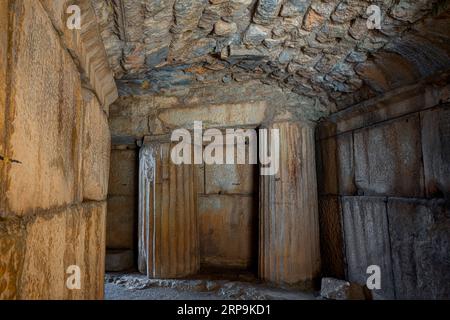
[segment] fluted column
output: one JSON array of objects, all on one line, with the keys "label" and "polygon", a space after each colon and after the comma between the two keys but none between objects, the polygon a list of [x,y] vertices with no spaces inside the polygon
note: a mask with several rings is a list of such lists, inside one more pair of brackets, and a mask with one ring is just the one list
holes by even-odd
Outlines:
[{"label": "fluted column", "polygon": [[170,158],[170,143],[151,142],[143,145],[140,151],[139,180],[139,256],[138,263],[139,271],[146,274],[151,278],[176,278],[196,273],[199,268],[199,244],[197,224],[197,209],[195,188],[194,165],[174,165]]},{"label": "fluted column", "polygon": [[309,286],[312,280],[317,277],[320,270],[319,231],[314,141],[314,128],[308,124],[283,122],[271,124],[271,129],[278,129],[280,136],[280,164],[278,173],[273,176],[261,176],[260,183],[260,233],[259,272],[261,279],[280,284],[301,284]]}]

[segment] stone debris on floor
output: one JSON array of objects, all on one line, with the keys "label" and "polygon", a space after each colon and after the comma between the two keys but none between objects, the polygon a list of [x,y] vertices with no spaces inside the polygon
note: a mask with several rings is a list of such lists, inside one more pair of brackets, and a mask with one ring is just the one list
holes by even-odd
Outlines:
[{"label": "stone debris on floor", "polygon": [[149,279],[144,275],[137,273],[128,274],[118,273],[108,273],[105,277],[105,299],[110,300],[208,300],[316,300],[318,295],[313,292],[304,292],[294,288],[278,288],[262,283],[249,277],[239,277],[234,280],[210,279],[173,279]]}]

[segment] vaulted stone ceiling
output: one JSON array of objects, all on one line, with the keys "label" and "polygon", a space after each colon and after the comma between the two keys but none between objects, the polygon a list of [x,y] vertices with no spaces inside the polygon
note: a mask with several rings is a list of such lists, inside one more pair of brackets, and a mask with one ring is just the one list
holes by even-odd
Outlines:
[{"label": "vaulted stone ceiling", "polygon": [[[450,69],[450,17],[449,0],[389,0],[381,1],[359,0],[94,0],[94,4],[108,55],[120,90],[142,93],[160,93],[180,87],[238,83],[256,79],[266,84],[272,84],[297,94],[317,99],[331,111],[351,105],[402,85],[412,83],[438,72]],[[378,5],[382,11],[381,30],[368,30],[366,23],[368,17],[365,10],[372,4]]]}]

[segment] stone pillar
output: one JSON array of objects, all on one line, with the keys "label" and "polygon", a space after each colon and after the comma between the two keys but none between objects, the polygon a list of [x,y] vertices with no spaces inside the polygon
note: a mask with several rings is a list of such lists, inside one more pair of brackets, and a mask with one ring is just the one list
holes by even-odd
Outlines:
[{"label": "stone pillar", "polygon": [[181,277],[196,273],[199,269],[199,245],[197,223],[197,210],[194,165],[175,165],[170,158],[170,143],[152,142],[145,142],[140,151],[139,180],[139,254],[138,265],[139,271],[151,278],[174,278]]},{"label": "stone pillar", "polygon": [[310,286],[312,281],[319,275],[320,267],[319,231],[314,140],[314,128],[308,124],[283,122],[273,124],[270,129],[278,129],[280,136],[280,162],[278,174],[271,176],[261,176],[260,183],[260,237],[259,260],[259,274],[262,279],[279,284],[297,284]]}]

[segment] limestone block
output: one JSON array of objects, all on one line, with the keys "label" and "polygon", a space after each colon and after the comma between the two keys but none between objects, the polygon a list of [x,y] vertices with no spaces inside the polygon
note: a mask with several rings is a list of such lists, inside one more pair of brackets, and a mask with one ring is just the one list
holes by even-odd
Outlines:
[{"label": "limestone block", "polygon": [[229,104],[202,106],[202,107],[166,109],[161,111],[158,116],[163,123],[170,127],[180,127],[188,129],[193,127],[195,121],[203,121],[203,126],[205,127],[252,125],[259,125],[265,118],[265,112],[267,107],[266,102],[256,102],[252,103]]},{"label": "limestone block", "polygon": [[423,170],[421,160],[421,154],[420,121],[418,115],[413,115],[390,122],[381,125],[359,130],[354,133],[355,156],[355,182],[359,192],[368,195],[384,195],[405,196],[409,197],[420,196],[424,195],[423,178]]},{"label": "limestone block", "polygon": [[435,197],[450,196],[450,108],[448,105],[441,108],[423,112],[421,113],[422,125],[422,143],[426,191],[428,197]]},{"label": "limestone block", "polygon": [[205,194],[254,194],[256,185],[256,176],[258,169],[256,165],[247,164],[237,165],[239,164],[231,165],[224,164],[220,165],[205,165]]},{"label": "limestone block", "polygon": [[450,211],[444,201],[431,201],[393,198],[388,200],[388,213],[392,252],[392,260],[395,284],[396,298],[401,299],[450,299],[450,294],[450,262],[449,257],[450,247]]},{"label": "limestone block", "polygon": [[6,141],[8,147],[5,152],[9,158],[15,160],[6,166],[5,188],[8,211],[19,215],[25,214],[36,208],[47,209],[53,207],[59,207],[82,200],[81,163],[81,140],[82,106],[80,76],[69,54],[61,48],[59,38],[39,1],[13,1],[14,20],[13,33],[14,53],[11,58],[11,85],[8,89],[11,93],[10,105],[6,116],[9,128]]},{"label": "limestone block", "polygon": [[[109,105],[117,99],[118,95],[112,71],[109,66],[108,59],[99,30],[95,13],[89,0],[79,0],[75,1],[63,0],[42,0],[40,1],[47,12],[53,24],[60,34],[64,44],[74,57],[79,65],[81,71],[87,80],[90,87],[93,88],[107,114]],[[81,30],[67,28],[66,23],[71,14],[65,13],[69,5],[79,5],[81,12]]]},{"label": "limestone block", "polygon": [[[1,250],[0,261],[0,269],[5,276],[1,276],[0,287],[0,298],[14,298],[26,300],[43,299],[103,299],[104,268],[105,226],[106,202],[90,202],[54,211],[50,211],[31,217],[27,220],[11,220],[5,233],[3,222],[0,231],[0,246]],[[81,290],[69,290],[66,285],[66,281],[70,274],[66,273],[68,266],[77,265],[80,269]]]},{"label": "limestone block", "polygon": [[124,117],[121,116],[117,117],[111,117],[109,120],[110,130],[112,135],[117,136],[131,136],[141,138],[145,135],[149,135],[148,117],[142,116],[138,116]]},{"label": "limestone block", "polygon": [[18,224],[11,221],[1,221],[0,224],[0,300],[9,300],[18,298],[18,288],[20,285],[20,273],[22,265],[22,258],[25,254],[24,229]]},{"label": "limestone block", "polygon": [[389,241],[389,233],[387,216],[385,198],[367,197],[342,197],[342,205],[345,249],[346,253],[348,280],[365,286],[369,274],[366,273],[369,266],[376,265],[380,267],[381,271],[381,290],[375,290],[373,293],[374,297],[394,299],[394,286],[392,270],[391,253]]},{"label": "limestone block", "polygon": [[111,141],[107,118],[98,102],[97,98],[87,90],[83,90],[84,104],[83,151],[82,155],[83,167],[83,198],[86,200],[96,200],[98,201],[106,199],[108,188],[108,181],[110,165]]},{"label": "limestone block", "polygon": [[136,150],[132,149],[127,149],[123,150],[117,149],[113,149],[111,152],[111,166],[109,180],[109,195],[113,195],[133,196],[137,194],[138,166],[138,155]]},{"label": "limestone block", "polygon": [[201,262],[206,265],[220,267],[231,267],[250,268],[257,258],[257,249],[256,245],[257,237],[257,208],[255,200],[253,196],[210,195],[205,196],[199,196],[199,223]]},{"label": "limestone block", "polygon": [[326,276],[330,276],[342,279],[345,277],[345,267],[344,248],[342,224],[342,215],[340,202],[340,198],[336,196],[320,196],[319,201],[320,240],[322,265],[322,273]]},{"label": "limestone block", "polygon": [[259,274],[262,279],[276,283],[299,284],[307,286],[311,286],[315,278],[319,275],[320,267],[319,224],[315,158],[314,157],[314,129],[307,123],[274,123],[271,128],[279,130],[280,138],[280,160],[279,172],[274,176],[260,176],[260,226],[259,231],[260,237],[259,246]]},{"label": "limestone block", "polygon": [[196,184],[194,165],[175,165],[171,160],[170,153],[171,143],[146,142],[140,151],[139,174],[139,216],[138,231],[139,237],[138,250],[138,265],[139,271],[152,278],[163,278],[182,277],[196,273],[199,269],[200,265],[198,230]]},{"label": "limestone block", "polygon": [[107,248],[114,249],[122,249],[126,248],[131,249],[134,247],[134,230],[135,228],[137,207],[135,195],[130,196],[108,196],[107,223],[106,244]]}]

